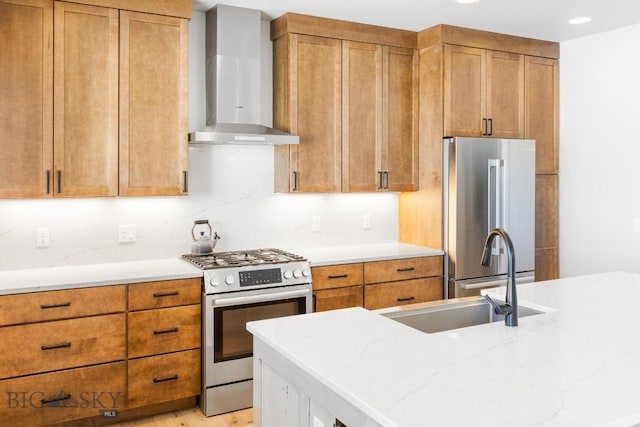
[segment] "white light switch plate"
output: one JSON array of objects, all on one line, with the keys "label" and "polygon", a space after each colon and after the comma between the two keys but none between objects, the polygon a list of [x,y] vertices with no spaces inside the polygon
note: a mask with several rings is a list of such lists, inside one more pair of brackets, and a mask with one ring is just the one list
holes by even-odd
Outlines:
[{"label": "white light switch plate", "polygon": [[50,235],[49,228],[44,227],[42,228],[38,228],[36,231],[37,238],[36,239],[36,247],[41,248],[45,248],[49,247],[50,243]]},{"label": "white light switch plate", "polygon": [[126,243],[135,242],[137,237],[136,234],[136,225],[120,225],[118,231],[118,243]]}]

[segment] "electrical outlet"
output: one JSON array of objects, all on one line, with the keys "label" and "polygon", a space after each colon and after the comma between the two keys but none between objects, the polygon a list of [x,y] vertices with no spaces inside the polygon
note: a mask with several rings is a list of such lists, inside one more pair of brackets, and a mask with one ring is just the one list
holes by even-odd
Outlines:
[{"label": "electrical outlet", "polygon": [[312,219],[312,225],[311,227],[313,232],[320,232],[321,228],[321,224],[320,217],[318,216],[313,216]]},{"label": "electrical outlet", "polygon": [[371,219],[371,214],[367,214],[363,215],[363,229],[365,229],[367,230],[371,228],[371,223],[372,217]]},{"label": "electrical outlet", "polygon": [[50,233],[49,228],[43,227],[45,228],[38,228],[36,232],[37,236],[36,243],[36,247],[39,248],[48,248],[50,244]]},{"label": "electrical outlet", "polygon": [[136,234],[136,225],[119,225],[118,234],[118,243],[126,243],[135,242],[137,237]]}]

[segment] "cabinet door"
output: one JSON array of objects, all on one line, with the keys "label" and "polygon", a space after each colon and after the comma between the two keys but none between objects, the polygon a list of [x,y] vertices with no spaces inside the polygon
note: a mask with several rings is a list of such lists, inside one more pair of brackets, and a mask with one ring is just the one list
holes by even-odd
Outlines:
[{"label": "cabinet door", "polygon": [[0,5],[0,114],[0,197],[41,197],[51,193],[50,183],[52,166],[53,120],[53,2],[49,0],[3,0]]},{"label": "cabinet door", "polygon": [[331,289],[313,291],[314,307],[314,312],[326,311],[351,307],[363,307],[363,285],[350,287]]},{"label": "cabinet door", "polygon": [[558,61],[545,58],[525,57],[525,138],[536,139],[536,173],[549,174],[554,174],[558,172],[558,128],[559,107],[558,100],[559,85],[558,74]]},{"label": "cabinet door", "polygon": [[55,41],[54,54],[55,58],[54,81],[55,96],[54,137],[54,174],[53,187],[55,196],[117,196],[118,189],[118,10],[61,2],[55,2]]},{"label": "cabinet door", "polygon": [[364,307],[370,310],[436,300],[443,299],[443,288],[442,277],[432,277],[426,278],[384,283],[374,284],[364,286]]},{"label": "cabinet door", "polygon": [[291,132],[300,136],[300,144],[290,147],[291,180],[289,190],[303,192],[339,192],[341,188],[341,131],[342,99],[341,78],[342,42],[339,40],[294,34],[289,36],[289,83]]},{"label": "cabinet door", "polygon": [[524,134],[524,55],[501,52],[487,51],[487,126],[486,133],[490,136],[498,138],[523,138]]},{"label": "cabinet door", "polygon": [[187,85],[188,21],[185,19],[122,11],[120,15],[120,194],[126,196],[161,195],[175,195],[186,194],[187,156]]},{"label": "cabinet door", "polygon": [[447,45],[444,48],[444,136],[482,136],[484,132],[483,119],[487,117],[485,109],[486,77],[486,51],[481,49]]},{"label": "cabinet door", "polygon": [[374,191],[382,188],[382,161],[381,157],[382,149],[383,98],[382,94],[383,76],[382,46],[373,44],[344,41],[342,47],[342,183],[342,192],[353,192]]},{"label": "cabinet door", "polygon": [[558,227],[559,223],[558,216],[558,175],[550,174],[552,175],[536,175],[536,223],[535,240],[536,256],[535,260],[536,280],[538,281],[558,278]]},{"label": "cabinet door", "polygon": [[418,189],[418,54],[416,50],[384,46],[383,51],[383,122],[382,168],[385,173],[384,178],[384,188],[391,191],[412,191]]}]

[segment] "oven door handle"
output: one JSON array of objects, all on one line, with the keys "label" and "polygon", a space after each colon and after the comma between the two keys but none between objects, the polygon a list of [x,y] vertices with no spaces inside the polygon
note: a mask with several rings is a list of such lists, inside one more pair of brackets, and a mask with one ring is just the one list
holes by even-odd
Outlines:
[{"label": "oven door handle", "polygon": [[312,293],[310,289],[304,289],[302,290],[286,291],[266,294],[247,296],[234,297],[214,298],[212,300],[213,307],[223,307],[237,305],[242,305],[254,303],[267,302],[300,297],[310,297]]}]

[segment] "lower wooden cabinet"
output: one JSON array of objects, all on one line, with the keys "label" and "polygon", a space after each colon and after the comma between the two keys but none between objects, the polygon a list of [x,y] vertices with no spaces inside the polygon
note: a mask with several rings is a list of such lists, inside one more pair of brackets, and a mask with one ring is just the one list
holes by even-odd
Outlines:
[{"label": "lower wooden cabinet", "polygon": [[113,363],[29,376],[0,381],[0,393],[3,403],[0,407],[0,425],[16,427],[30,427],[54,424],[77,419],[104,415],[105,411],[117,411],[126,408],[126,362]]},{"label": "lower wooden cabinet", "polygon": [[364,307],[371,310],[389,307],[436,300],[443,298],[443,286],[442,277],[433,277],[431,278],[415,279],[403,281],[383,283],[368,285],[364,286]]},{"label": "lower wooden cabinet", "polygon": [[0,341],[5,350],[0,351],[0,378],[5,378],[94,364],[125,360],[126,355],[125,324],[125,314],[116,314],[6,327],[0,330]]},{"label": "lower wooden cabinet", "polygon": [[314,301],[314,311],[323,311],[353,307],[364,307],[368,309],[375,309],[426,301],[443,299],[443,256],[429,256],[326,266],[312,268],[312,277]]},{"label": "lower wooden cabinet", "polygon": [[200,349],[191,350],[132,360],[128,361],[128,380],[129,384],[128,407],[133,408],[198,395],[200,391]]},{"label": "lower wooden cabinet", "polygon": [[314,291],[313,295],[314,299],[314,310],[315,312],[332,310],[353,307],[363,307],[363,286],[356,286]]},{"label": "lower wooden cabinet", "polygon": [[133,358],[196,348],[200,348],[200,332],[201,328],[200,305],[187,305],[189,306],[174,307],[129,313],[128,357]]}]

